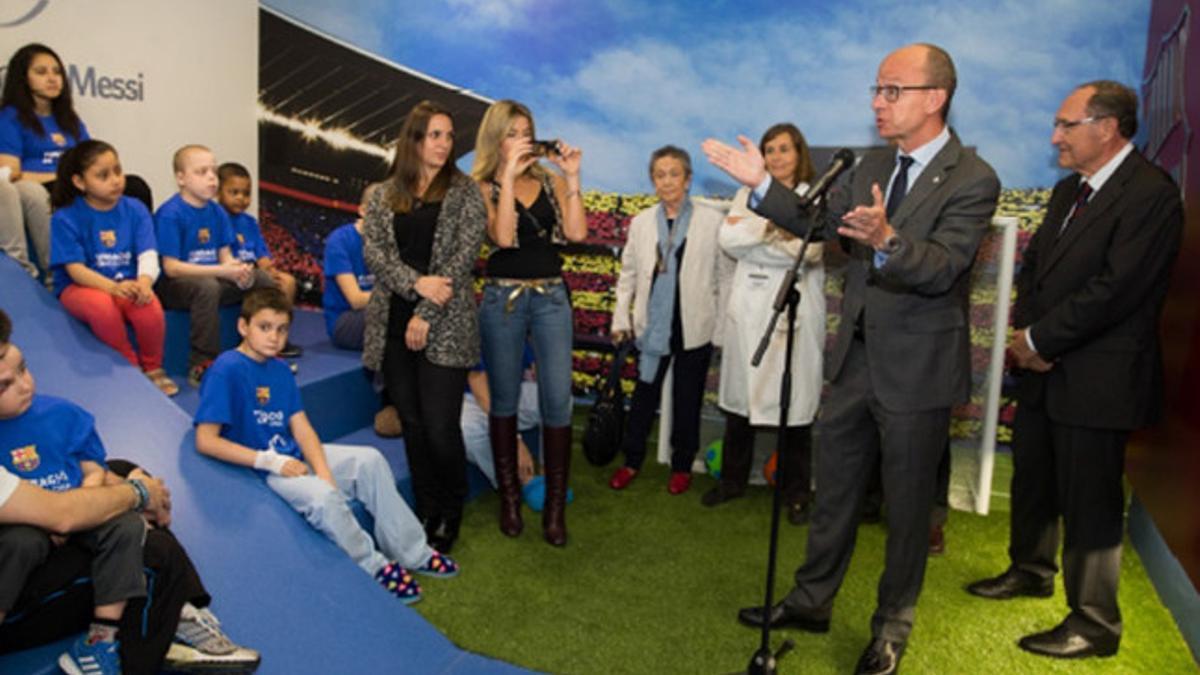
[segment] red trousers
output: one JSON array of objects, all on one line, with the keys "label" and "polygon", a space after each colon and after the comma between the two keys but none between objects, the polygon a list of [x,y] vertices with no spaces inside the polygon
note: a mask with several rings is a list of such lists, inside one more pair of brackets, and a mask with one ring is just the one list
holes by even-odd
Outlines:
[{"label": "red trousers", "polygon": [[[129,362],[147,372],[162,368],[165,334],[165,320],[162,307],[156,296],[150,303],[140,306],[127,298],[119,297],[98,289],[72,284],[63,291],[59,299],[69,314],[87,324],[101,341],[118,351]],[[126,321],[132,325],[138,348],[136,353],[128,337],[125,325]]]}]

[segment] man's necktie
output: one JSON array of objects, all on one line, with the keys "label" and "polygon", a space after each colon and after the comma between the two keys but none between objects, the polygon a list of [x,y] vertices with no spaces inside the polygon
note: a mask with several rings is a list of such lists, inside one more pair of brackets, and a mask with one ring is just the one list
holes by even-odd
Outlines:
[{"label": "man's necktie", "polygon": [[911,156],[899,155],[900,167],[896,174],[890,191],[888,195],[886,206],[886,215],[889,220],[898,208],[906,194],[908,185],[908,171],[914,160]]},{"label": "man's necktie", "polygon": [[1057,236],[1061,237],[1071,222],[1078,218],[1085,208],[1093,191],[1091,185],[1085,180],[1079,187],[1073,209],[1061,226]]}]

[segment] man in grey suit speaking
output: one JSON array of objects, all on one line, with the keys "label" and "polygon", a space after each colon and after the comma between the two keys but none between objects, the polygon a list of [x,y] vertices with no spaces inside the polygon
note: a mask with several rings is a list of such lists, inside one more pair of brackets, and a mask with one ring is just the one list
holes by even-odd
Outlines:
[{"label": "man in grey suit speaking", "polygon": [[[830,213],[842,216],[835,231],[848,257],[841,322],[824,371],[832,386],[820,412],[816,469],[817,495],[804,564],[796,571],[796,587],[764,617],[760,607],[743,609],[738,616],[743,623],[827,632],[834,599],[847,570],[854,545],[859,508],[873,464],[881,464],[888,530],[885,567],[879,583],[877,607],[872,620],[872,640],[857,663],[858,673],[891,673],[897,668],[911,629],[925,568],[936,471],[949,432],[950,406],[967,399],[969,384],[968,280],[976,252],[995,208],[1000,186],[992,168],[963,145],[945,122],[957,82],[953,63],[946,51],[929,44],[911,44],[888,55],[879,66],[871,103],[879,136],[891,144],[868,152],[851,173],[849,190],[831,194]],[[755,145],[739,136],[741,150],[711,139],[703,144],[709,160],[739,182],[754,188],[750,206],[774,223],[800,236],[820,225],[795,194],[770,179]]]}]

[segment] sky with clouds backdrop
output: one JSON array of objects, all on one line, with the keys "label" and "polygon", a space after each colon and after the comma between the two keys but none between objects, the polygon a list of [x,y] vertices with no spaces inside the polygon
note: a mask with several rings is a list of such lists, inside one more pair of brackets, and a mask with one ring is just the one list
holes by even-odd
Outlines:
[{"label": "sky with clouds backdrop", "polygon": [[863,146],[877,143],[868,91],[881,58],[894,48],[919,40],[946,47],[955,60],[960,82],[949,121],[961,137],[996,168],[1005,187],[1050,187],[1060,175],[1049,140],[1052,118],[1072,86],[1093,79],[1113,79],[1138,87],[1145,56],[1150,0],[925,0],[917,3],[892,0],[784,1],[736,0],[355,0],[349,4],[316,0],[264,0],[267,5],[336,38],[400,64],[492,98],[516,98],[532,107],[540,137],[559,137],[583,148],[585,187],[630,193],[651,191],[645,165],[651,150],[670,142],[690,151],[697,169],[694,191],[707,194],[732,193],[732,185],[703,161],[698,145],[709,135],[731,140],[740,132],[756,140],[764,129],[780,120],[796,122],[813,146]]}]

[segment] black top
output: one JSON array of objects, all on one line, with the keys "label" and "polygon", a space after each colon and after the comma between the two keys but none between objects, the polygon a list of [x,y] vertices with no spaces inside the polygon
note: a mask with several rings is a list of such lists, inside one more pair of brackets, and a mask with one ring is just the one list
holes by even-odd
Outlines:
[{"label": "black top", "polygon": [[[680,284],[677,276],[675,288],[670,338],[669,342],[671,354],[677,354],[684,351],[682,329],[680,291]],[[682,268],[684,253],[687,242],[686,237],[676,252],[677,264],[677,275]],[[655,283],[659,280],[659,275],[656,271],[652,280],[651,294]],[[674,219],[668,219],[668,232],[673,231]]]},{"label": "black top", "polygon": [[556,246],[550,242],[557,214],[550,200],[554,197],[543,187],[532,205],[526,209],[518,200],[516,205],[518,214],[517,233],[520,248],[495,249],[487,260],[486,276],[494,278],[506,278],[525,279],[558,277],[561,273],[562,261]]},{"label": "black top", "polygon": [[441,202],[426,203],[418,202],[413,210],[405,214],[396,213],[393,218],[393,230],[400,256],[403,261],[423,275],[428,273],[437,223],[441,208]]}]

